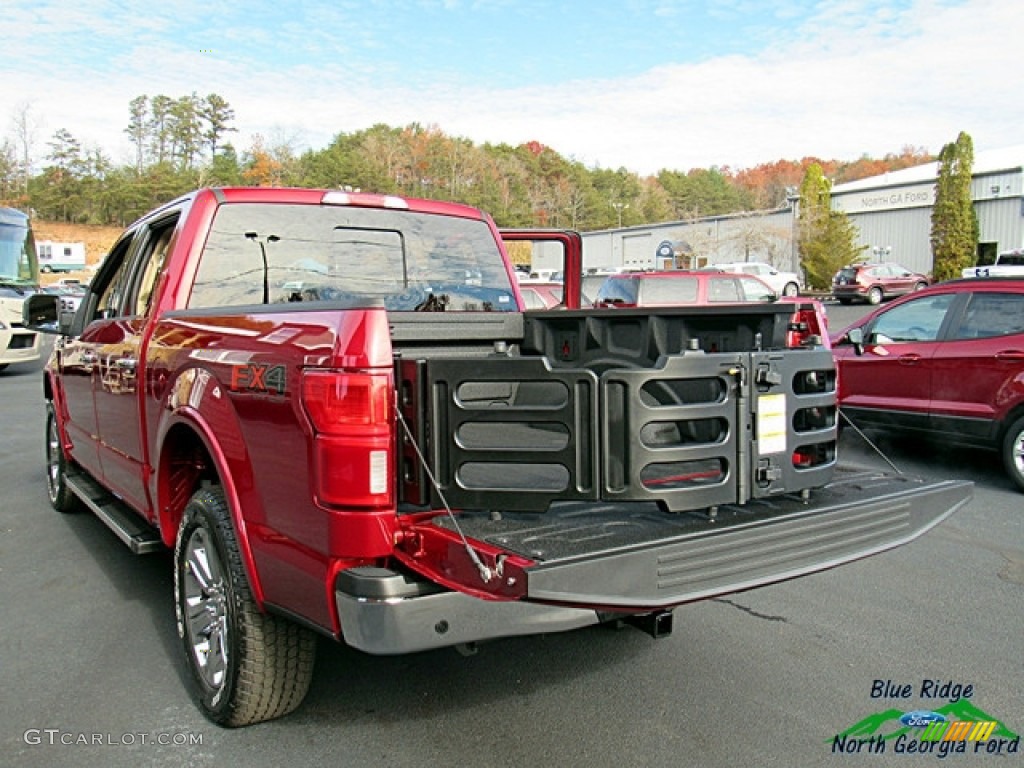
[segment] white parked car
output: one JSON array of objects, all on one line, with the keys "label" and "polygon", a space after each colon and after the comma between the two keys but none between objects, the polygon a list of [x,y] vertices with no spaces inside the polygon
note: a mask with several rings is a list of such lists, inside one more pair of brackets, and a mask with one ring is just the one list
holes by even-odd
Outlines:
[{"label": "white parked car", "polygon": [[736,262],[710,265],[714,268],[724,271],[754,275],[766,283],[780,296],[792,297],[799,295],[802,285],[802,281],[797,273],[782,271],[771,265],[763,262]]}]

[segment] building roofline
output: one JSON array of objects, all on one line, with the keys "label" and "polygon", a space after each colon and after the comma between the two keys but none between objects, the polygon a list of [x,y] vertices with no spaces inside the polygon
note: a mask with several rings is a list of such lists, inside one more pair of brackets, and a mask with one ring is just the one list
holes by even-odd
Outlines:
[{"label": "building roofline", "polygon": [[[917,166],[833,186],[831,192],[833,196],[896,186],[934,182],[938,177],[939,162],[935,161]],[[983,176],[1003,172],[1024,170],[1024,144],[1001,149],[988,151],[976,154],[972,166],[972,177]]]}]

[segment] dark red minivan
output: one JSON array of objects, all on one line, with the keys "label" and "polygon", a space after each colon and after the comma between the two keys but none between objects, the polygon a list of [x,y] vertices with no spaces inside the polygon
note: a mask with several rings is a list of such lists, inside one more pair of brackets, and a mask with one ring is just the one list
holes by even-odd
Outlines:
[{"label": "dark red minivan", "polygon": [[1024,279],[982,278],[942,282],[898,299],[831,337],[839,374],[839,402],[844,416],[855,425],[924,435],[998,451],[1010,478],[1024,491]]}]

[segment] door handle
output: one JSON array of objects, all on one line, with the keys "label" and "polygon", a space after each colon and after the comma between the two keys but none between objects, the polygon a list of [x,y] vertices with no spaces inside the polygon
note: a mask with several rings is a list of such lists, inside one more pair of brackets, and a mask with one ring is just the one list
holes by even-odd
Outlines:
[{"label": "door handle", "polygon": [[1009,350],[1007,351],[1002,351],[995,354],[995,360],[1007,362],[1019,362],[1024,361],[1024,351],[1014,350]]}]

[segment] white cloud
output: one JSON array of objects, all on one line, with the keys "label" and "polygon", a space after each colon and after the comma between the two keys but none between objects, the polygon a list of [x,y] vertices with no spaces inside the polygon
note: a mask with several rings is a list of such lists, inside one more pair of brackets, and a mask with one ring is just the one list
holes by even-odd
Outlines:
[{"label": "white cloud", "polygon": [[[352,132],[381,122],[399,126],[414,121],[481,143],[539,141],[590,166],[630,169],[641,173],[716,165],[736,168],[807,156],[853,160],[864,154],[880,156],[909,144],[936,151],[963,129],[972,135],[977,150],[1018,144],[1024,115],[1018,98],[1024,78],[1013,56],[1024,33],[1024,16],[1014,4],[995,0],[969,0],[959,5],[923,0],[901,14],[866,3],[823,3],[818,14],[763,49],[686,64],[667,64],[626,79],[589,79],[500,90],[487,82],[485,73],[466,72],[428,79],[420,72],[402,75],[389,62],[354,58],[344,36],[288,25],[266,40],[234,27],[222,27],[225,52],[199,53],[211,35],[198,26],[196,39],[169,43],[144,19],[122,28],[111,20],[96,20],[89,5],[71,19],[47,13],[31,24],[90,24],[113,64],[109,72],[83,70],[79,81],[55,63],[40,63],[29,82],[15,81],[7,91],[12,104],[29,101],[47,125],[39,146],[58,128],[66,128],[86,145],[99,145],[121,163],[132,157],[127,140],[128,102],[140,94],[220,93],[236,111],[235,146],[247,147],[253,134],[295,137],[315,148],[324,147],[338,132]],[[260,50],[271,44],[296,50],[286,70],[260,56]],[[332,32],[350,18],[343,7],[331,22]],[[187,14],[197,19],[210,12],[196,3]],[[25,34],[18,34],[17,50],[25,51]],[[313,51],[328,51],[314,60]]]}]

